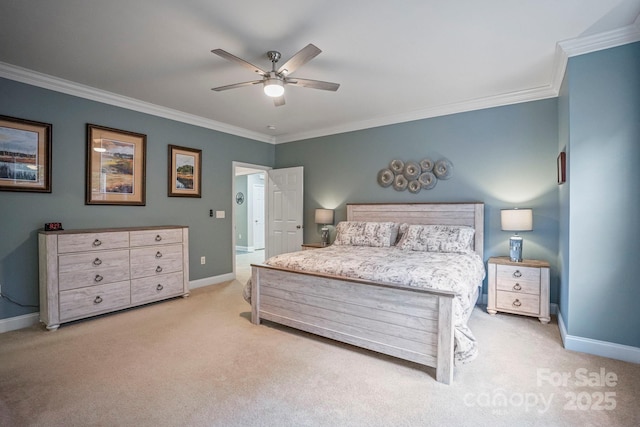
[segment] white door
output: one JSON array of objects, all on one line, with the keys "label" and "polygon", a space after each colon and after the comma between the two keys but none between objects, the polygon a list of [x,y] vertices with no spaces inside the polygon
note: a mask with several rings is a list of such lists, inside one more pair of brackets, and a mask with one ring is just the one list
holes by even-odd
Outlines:
[{"label": "white door", "polygon": [[253,245],[256,250],[264,249],[265,245],[265,208],[264,185],[254,184],[253,187],[253,193],[252,216],[253,222],[252,226],[253,230]]},{"label": "white door", "polygon": [[266,195],[267,195],[267,217],[266,258],[279,254],[301,250],[301,246],[303,242],[303,166],[290,168],[269,170],[268,174]]}]

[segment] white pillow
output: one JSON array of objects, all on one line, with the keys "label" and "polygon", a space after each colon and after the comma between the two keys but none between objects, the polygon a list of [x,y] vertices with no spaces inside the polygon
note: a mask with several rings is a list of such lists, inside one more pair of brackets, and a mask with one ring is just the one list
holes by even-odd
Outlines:
[{"label": "white pillow", "polygon": [[401,249],[406,250],[436,252],[446,252],[467,253],[473,251],[473,240],[475,232],[473,228],[465,226],[439,225],[409,225],[408,229],[403,235],[397,246]]},{"label": "white pillow", "polygon": [[337,235],[333,245],[369,246],[376,247],[388,247],[396,243],[398,231],[398,224],[391,222],[371,222],[341,221],[336,227]]}]

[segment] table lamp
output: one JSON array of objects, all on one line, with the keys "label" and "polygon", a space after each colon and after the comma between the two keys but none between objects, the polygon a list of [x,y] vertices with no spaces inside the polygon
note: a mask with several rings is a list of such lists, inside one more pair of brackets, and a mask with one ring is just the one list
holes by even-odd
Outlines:
[{"label": "table lamp", "polygon": [[532,209],[516,209],[501,209],[501,229],[505,231],[514,231],[515,233],[509,240],[510,256],[510,260],[514,262],[522,262],[522,255],[523,241],[522,237],[518,235],[519,231],[532,231]]},{"label": "table lamp", "polygon": [[315,210],[315,223],[322,225],[321,231],[321,235],[322,245],[325,246],[329,245],[329,230],[327,226],[329,224],[333,224],[334,220],[334,210],[328,209],[322,209],[320,208]]}]

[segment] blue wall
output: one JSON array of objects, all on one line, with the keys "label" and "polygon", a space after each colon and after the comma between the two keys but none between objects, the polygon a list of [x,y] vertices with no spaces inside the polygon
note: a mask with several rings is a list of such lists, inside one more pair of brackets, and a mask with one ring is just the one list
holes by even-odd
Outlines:
[{"label": "blue wall", "polygon": [[[316,207],[336,208],[336,222],[346,219],[346,203],[369,202],[425,202],[480,201],[485,203],[485,257],[508,255],[508,240],[511,233],[500,231],[500,209],[510,207],[531,207],[534,211],[534,232],[524,233],[524,258],[546,259],[552,264],[551,299],[557,303],[558,203],[558,187],[556,181],[556,160],[558,153],[558,121],[557,98],[452,115],[277,145],[276,150],[276,167],[305,166],[305,224],[313,224],[313,212]],[[387,166],[392,159],[419,160],[427,156],[437,160],[444,156],[454,163],[453,178],[439,182],[434,189],[413,194],[380,187],[375,179],[379,170]],[[305,227],[305,242],[320,241],[318,227]]]},{"label": "blue wall", "polygon": [[[232,269],[232,161],[273,166],[275,149],[272,145],[59,93],[0,78],[0,114],[53,124],[52,158],[52,194],[0,191],[0,281],[3,293],[20,302],[31,305],[38,305],[38,265],[37,232],[45,222],[62,222],[66,229],[177,224],[190,226],[190,279],[194,280],[230,273]],[[146,206],[88,206],[84,204],[85,180],[86,123],[96,124],[146,134],[147,138]],[[168,144],[202,149],[202,198],[167,198]],[[0,319],[38,311],[38,308],[21,308],[0,298]],[[209,209],[226,211],[226,219],[209,218]],[[199,258],[206,255],[207,263],[200,266]]]},{"label": "blue wall", "polygon": [[572,335],[640,347],[640,288],[638,279],[640,275],[640,136],[640,42],[577,57],[570,58],[565,79],[568,86],[569,179],[571,193],[564,195],[562,204],[569,217],[568,251],[569,263],[562,268],[569,281],[562,284],[562,295],[568,295],[561,308],[568,334]]}]

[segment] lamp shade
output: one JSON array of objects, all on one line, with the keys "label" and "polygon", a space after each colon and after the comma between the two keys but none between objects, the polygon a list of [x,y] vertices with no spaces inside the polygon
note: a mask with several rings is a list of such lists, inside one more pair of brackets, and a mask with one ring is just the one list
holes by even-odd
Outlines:
[{"label": "lamp shade", "polygon": [[315,212],[315,223],[318,224],[333,224],[334,220],[334,210],[328,209],[316,209]]},{"label": "lamp shade", "polygon": [[533,230],[532,223],[532,209],[519,209],[505,209],[501,210],[501,229],[505,231],[529,231]]},{"label": "lamp shade", "polygon": [[274,97],[281,97],[284,93],[284,86],[282,80],[275,78],[271,78],[264,82],[264,91],[267,96]]}]

